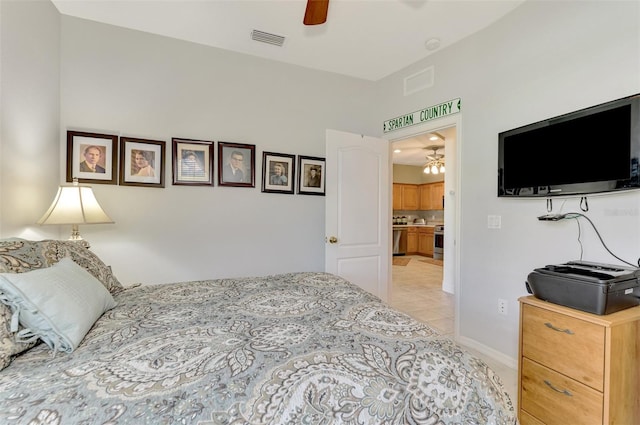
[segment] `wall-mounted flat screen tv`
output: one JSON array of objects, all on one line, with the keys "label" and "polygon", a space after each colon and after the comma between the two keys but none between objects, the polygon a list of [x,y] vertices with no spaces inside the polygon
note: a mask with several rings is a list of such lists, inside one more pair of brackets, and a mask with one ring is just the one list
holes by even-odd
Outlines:
[{"label": "wall-mounted flat screen tv", "polygon": [[613,101],[528,125],[499,133],[498,184],[498,197],[545,197],[569,195],[579,195],[635,189],[640,188],[638,173],[638,163],[640,156],[640,94]]}]

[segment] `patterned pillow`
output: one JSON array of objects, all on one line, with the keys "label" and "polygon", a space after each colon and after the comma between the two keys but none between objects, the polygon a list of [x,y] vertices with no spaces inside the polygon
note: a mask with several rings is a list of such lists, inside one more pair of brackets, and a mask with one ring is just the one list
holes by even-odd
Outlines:
[{"label": "patterned pillow", "polygon": [[54,241],[41,241],[37,242],[16,238],[0,239],[0,272],[15,273],[20,273],[42,268],[47,267],[57,262],[55,247],[50,243]]},{"label": "patterned pillow", "polygon": [[[37,244],[17,238],[0,240],[0,272],[5,272],[20,273],[49,266],[49,263],[54,261],[55,255],[49,248],[49,244],[45,243]],[[4,304],[0,303],[0,370],[8,366],[11,361],[13,356],[22,352],[34,346],[37,342],[25,343],[20,343],[15,341],[15,333],[10,331],[12,313],[10,307]],[[21,326],[18,331],[22,330]]]},{"label": "patterned pillow", "polygon": [[111,267],[106,265],[98,256],[88,249],[73,241],[43,241],[50,242],[56,249],[56,262],[66,257],[70,257],[73,261],[84,268],[103,284],[108,291],[113,295],[123,291],[125,289],[113,274]]},{"label": "patterned pillow", "polygon": [[0,239],[0,273],[21,273],[51,266],[66,257],[70,257],[73,261],[83,267],[102,283],[109,292],[113,294],[121,292],[124,288],[113,274],[110,266],[105,265],[93,252],[77,243],[72,241],[47,240],[37,241],[32,241],[16,238]]},{"label": "patterned pillow", "polygon": [[[7,305],[0,303],[0,371],[10,364],[13,356],[29,349],[36,345],[40,341],[35,341],[27,343],[15,341],[15,333],[10,331],[10,326],[12,315],[11,309]],[[23,328],[19,328],[20,331]]]},{"label": "patterned pillow", "polygon": [[[125,290],[113,274],[110,267],[105,265],[93,252],[72,241],[45,240],[39,241],[33,241],[17,238],[0,239],[0,273],[21,273],[52,266],[63,258],[69,257],[88,271],[105,286],[112,295]],[[16,343],[14,334],[9,332],[12,313],[9,307],[0,302],[0,370],[9,364],[13,356],[32,347],[36,343]]]}]

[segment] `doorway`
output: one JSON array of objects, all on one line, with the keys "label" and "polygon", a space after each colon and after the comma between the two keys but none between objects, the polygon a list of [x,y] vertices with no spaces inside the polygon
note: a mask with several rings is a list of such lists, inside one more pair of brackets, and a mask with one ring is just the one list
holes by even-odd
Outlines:
[{"label": "doorway", "polygon": [[[394,148],[410,138],[422,138],[424,142],[422,148],[429,145],[424,139],[427,134],[435,133],[446,134],[444,145],[445,164],[446,168],[444,182],[444,211],[442,216],[445,224],[444,241],[444,262],[442,268],[442,279],[440,287],[443,301],[443,310],[450,306],[453,297],[454,321],[453,337],[458,337],[458,278],[459,274],[458,253],[458,247],[456,243],[458,239],[459,227],[458,185],[460,173],[457,166],[459,162],[460,128],[461,115],[446,117],[441,120],[420,124],[410,128],[399,130],[388,136],[392,159]],[[427,160],[423,149],[416,149],[416,167],[423,167]],[[392,284],[392,301],[394,296]],[[429,290],[433,292],[433,284]],[[392,269],[392,283],[394,276]],[[419,256],[414,260],[419,261]],[[405,272],[403,278],[407,278]]]}]

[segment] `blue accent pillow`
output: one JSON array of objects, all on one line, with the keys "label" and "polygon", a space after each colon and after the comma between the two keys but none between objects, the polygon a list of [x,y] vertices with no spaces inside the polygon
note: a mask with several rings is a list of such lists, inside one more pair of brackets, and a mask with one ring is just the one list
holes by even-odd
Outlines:
[{"label": "blue accent pillow", "polygon": [[11,332],[18,331],[18,323],[25,328],[16,333],[16,341],[25,342],[41,339],[54,351],[72,352],[79,344],[98,318],[106,311],[116,306],[114,299],[104,286],[94,277],[82,267],[73,262],[70,258],[64,258],[52,266],[23,273],[0,273],[0,301],[12,308]]}]

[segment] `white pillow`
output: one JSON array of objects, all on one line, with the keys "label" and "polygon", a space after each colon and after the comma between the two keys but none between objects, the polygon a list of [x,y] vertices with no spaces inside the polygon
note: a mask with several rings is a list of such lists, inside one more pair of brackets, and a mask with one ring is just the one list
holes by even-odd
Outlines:
[{"label": "white pillow", "polygon": [[23,273],[0,273],[0,301],[12,307],[13,314],[11,328],[16,331],[19,323],[25,328],[17,333],[17,340],[25,342],[39,338],[55,351],[72,352],[79,344],[98,318],[106,311],[116,306],[114,299],[102,284],[88,272],[69,258],[64,258],[50,267]]}]

